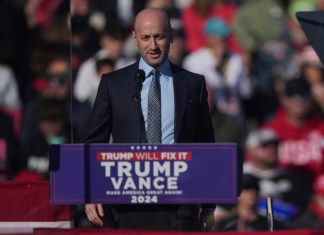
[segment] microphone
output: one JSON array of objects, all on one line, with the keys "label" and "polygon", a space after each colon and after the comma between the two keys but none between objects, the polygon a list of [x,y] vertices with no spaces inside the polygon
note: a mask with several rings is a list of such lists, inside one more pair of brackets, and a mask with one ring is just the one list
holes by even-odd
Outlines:
[{"label": "microphone", "polygon": [[147,142],[147,136],[145,127],[145,123],[141,105],[141,92],[143,83],[145,79],[145,74],[144,70],[139,69],[136,74],[135,77],[135,93],[133,94],[133,98],[136,103],[137,103],[138,113],[140,121],[140,137],[139,135],[140,142],[148,143]]},{"label": "microphone", "polygon": [[135,80],[136,84],[135,87],[135,93],[133,95],[133,99],[137,102],[139,102],[141,100],[140,93],[142,89],[142,85],[145,79],[145,72],[141,69],[139,69],[136,74],[135,76]]}]

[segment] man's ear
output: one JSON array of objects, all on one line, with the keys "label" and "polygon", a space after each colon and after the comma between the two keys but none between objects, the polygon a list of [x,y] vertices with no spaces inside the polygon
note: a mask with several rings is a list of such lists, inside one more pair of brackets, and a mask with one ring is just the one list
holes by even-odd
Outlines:
[{"label": "man's ear", "polygon": [[174,36],[173,31],[173,29],[171,29],[170,34],[170,43],[173,43]]},{"label": "man's ear", "polygon": [[137,46],[138,46],[136,34],[134,30],[132,32],[132,40],[134,45]]}]

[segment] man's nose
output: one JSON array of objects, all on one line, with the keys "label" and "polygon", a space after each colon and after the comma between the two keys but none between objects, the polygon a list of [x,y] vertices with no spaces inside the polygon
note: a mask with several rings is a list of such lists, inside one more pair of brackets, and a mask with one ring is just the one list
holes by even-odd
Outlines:
[{"label": "man's nose", "polygon": [[153,50],[157,48],[157,44],[155,39],[153,37],[150,42],[150,46],[152,50],[153,48]]}]

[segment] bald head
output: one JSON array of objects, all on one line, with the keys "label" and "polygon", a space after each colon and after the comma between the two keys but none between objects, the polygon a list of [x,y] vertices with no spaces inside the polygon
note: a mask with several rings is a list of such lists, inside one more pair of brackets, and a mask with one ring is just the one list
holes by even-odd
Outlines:
[{"label": "bald head", "polygon": [[162,64],[168,57],[169,52],[173,37],[172,36],[171,27],[169,19],[165,11],[155,8],[147,8],[143,10],[136,16],[134,28],[133,35],[132,34],[134,44],[139,48],[139,52],[146,63],[155,68]]},{"label": "bald head", "polygon": [[138,13],[135,19],[134,30],[137,31],[139,27],[146,23],[154,20],[159,22],[163,22],[166,30],[171,31],[171,26],[169,18],[167,14],[164,10],[157,8],[146,8]]}]

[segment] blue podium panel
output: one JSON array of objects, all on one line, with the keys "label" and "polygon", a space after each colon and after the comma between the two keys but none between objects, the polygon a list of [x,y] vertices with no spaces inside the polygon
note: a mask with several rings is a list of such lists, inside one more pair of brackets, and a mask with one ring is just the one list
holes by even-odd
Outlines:
[{"label": "blue podium panel", "polygon": [[91,203],[114,204],[190,204],[233,203],[237,202],[237,144],[176,144],[172,145],[122,144],[117,145],[99,144],[66,144],[62,145],[52,145],[50,153],[51,162],[50,167],[51,204],[76,204]]}]

